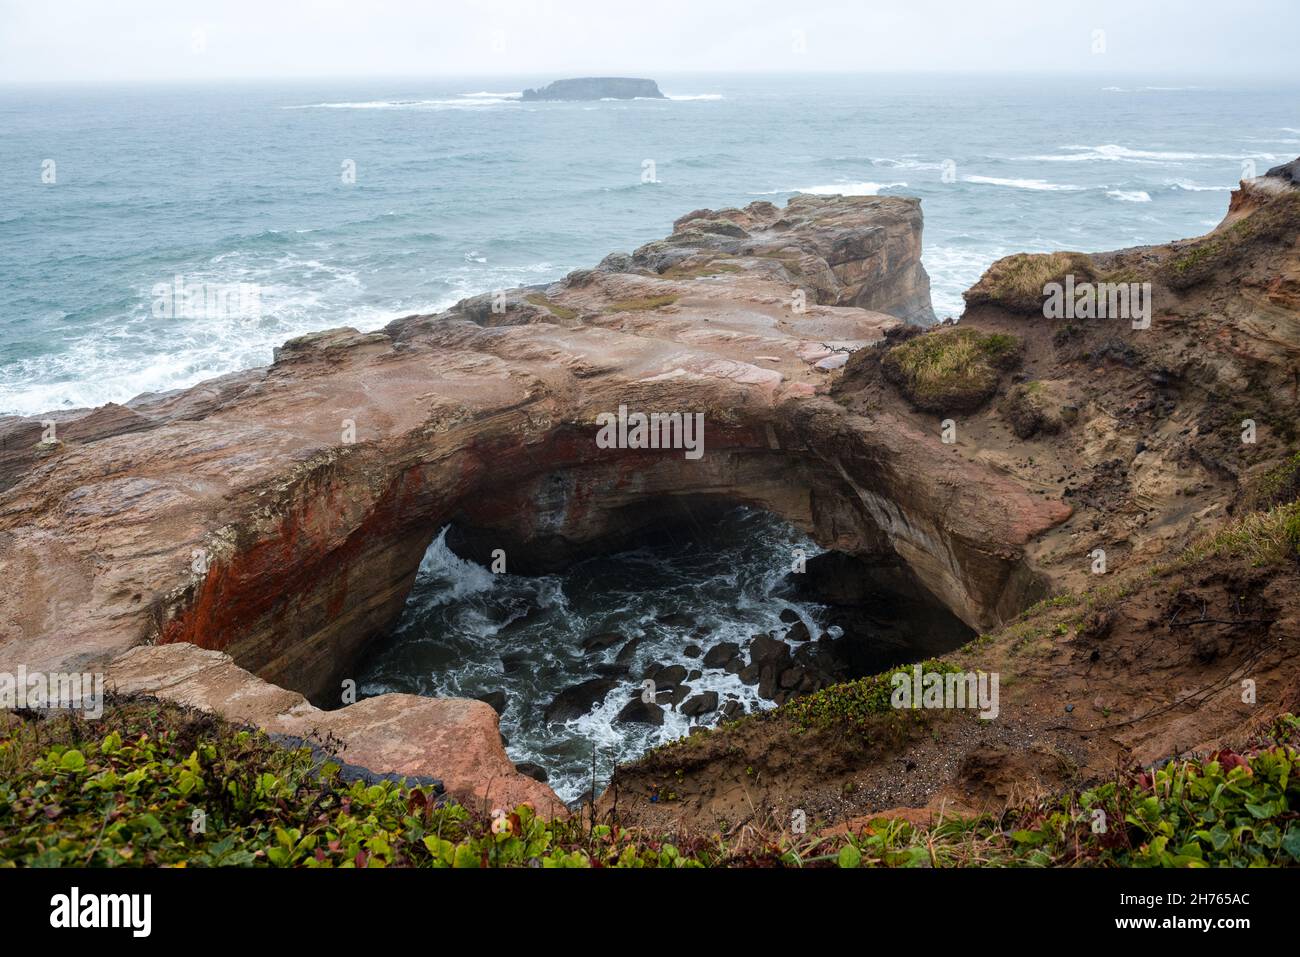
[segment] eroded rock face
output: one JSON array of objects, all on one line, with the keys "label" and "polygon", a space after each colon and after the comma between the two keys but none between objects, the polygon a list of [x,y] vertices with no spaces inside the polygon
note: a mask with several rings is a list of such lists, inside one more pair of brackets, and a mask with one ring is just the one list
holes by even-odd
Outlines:
[{"label": "eroded rock face", "polygon": [[[270,366],[222,377],[181,392],[142,396],[123,406],[60,415],[57,442],[34,446],[26,418],[0,425],[6,490],[0,501],[0,657],[36,668],[121,667],[113,662],[138,645],[185,643],[228,654],[239,669],[329,705],[367,642],[390,629],[400,613],[426,547],[441,526],[456,521],[482,544],[504,548],[514,570],[602,547],[683,503],[747,504],[770,509],[834,549],[902,558],[934,594],[975,628],[1013,615],[1043,587],[1023,558],[1026,544],[1070,512],[975,461],[962,458],[897,409],[852,412],[825,394],[833,357],[874,344],[903,317],[928,316],[928,283],[920,263],[920,211],[914,199],[797,197],[782,211],[767,203],[685,216],[671,238],[550,285],[468,300],[441,314],[400,319],[379,333],[329,330],[285,343]],[[682,448],[602,448],[596,441],[599,414],[631,411],[703,416],[702,455],[690,458]],[[369,717],[395,705],[363,703],[335,712],[345,727],[370,736]],[[410,762],[375,745],[388,763]],[[447,767],[428,772],[450,781]]]}]

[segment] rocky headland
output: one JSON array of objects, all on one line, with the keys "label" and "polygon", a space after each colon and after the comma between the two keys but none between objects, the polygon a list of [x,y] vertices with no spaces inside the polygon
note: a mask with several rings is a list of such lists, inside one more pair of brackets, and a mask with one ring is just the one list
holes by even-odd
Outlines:
[{"label": "rocky headland", "polygon": [[[98,409],[0,421],[0,670],[102,670],[118,692],[145,692],[295,737],[334,736],[351,765],[440,779],[450,795],[475,806],[531,802],[543,813],[565,814],[553,792],[509,763],[490,704],[390,694],[348,704],[347,682],[364,648],[395,625],[429,542],[448,523],[463,530],[466,551],[504,549],[515,572],[542,570],[634,540],[671,507],[740,504],[772,511],[839,555],[812,587],[821,600],[851,604],[869,570],[915,582],[980,637],[948,660],[1004,676],[1001,720],[938,716],[926,726],[824,724],[842,685],[793,696],[777,711],[724,724],[620,769],[601,806],[625,820],[707,827],[798,807],[833,823],[888,808],[985,807],[1023,786],[1048,789],[1112,768],[1230,739],[1295,692],[1296,561],[1250,560],[1203,537],[1292,501],[1300,359],[1300,197],[1291,166],[1242,184],[1221,227],[1198,239],[1114,253],[1009,257],[970,290],[961,325],[933,327],[917,200],[888,197],[812,197],[683,215],[669,237],[547,285],[465,300],[444,313],[401,318],[377,333],[335,328],[285,343],[272,365]],[[1151,323],[1043,318],[1042,287],[1069,274],[1081,281],[1151,283]],[[705,455],[695,461],[675,450],[599,447],[596,417],[619,409],[703,415]],[[786,665],[787,643],[769,636],[732,656],[745,666]],[[1243,704],[1235,682],[1245,667],[1261,707]],[[1094,596],[1096,550],[1106,552],[1105,599]],[[1243,419],[1256,422],[1256,442],[1241,441]]]},{"label": "rocky headland", "polygon": [[585,101],[605,99],[665,99],[664,95],[653,79],[618,77],[589,77],[558,80],[539,88],[523,90],[522,101]]}]

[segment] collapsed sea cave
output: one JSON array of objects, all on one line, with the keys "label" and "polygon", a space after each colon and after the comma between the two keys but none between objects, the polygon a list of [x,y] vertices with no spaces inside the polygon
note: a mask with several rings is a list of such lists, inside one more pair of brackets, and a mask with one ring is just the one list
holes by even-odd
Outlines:
[{"label": "collapsed sea cave", "polygon": [[397,626],[367,646],[355,672],[362,697],[396,692],[487,700],[498,712],[508,755],[522,770],[547,782],[569,803],[607,782],[615,765],[635,758],[653,746],[839,682],[944,653],[968,641],[975,633],[924,588],[901,560],[885,557],[862,558],[823,549],[809,536],[766,510],[719,502],[671,497],[639,506],[652,520],[575,552],[519,544],[519,569],[497,532],[455,524],[443,526],[425,553]]}]

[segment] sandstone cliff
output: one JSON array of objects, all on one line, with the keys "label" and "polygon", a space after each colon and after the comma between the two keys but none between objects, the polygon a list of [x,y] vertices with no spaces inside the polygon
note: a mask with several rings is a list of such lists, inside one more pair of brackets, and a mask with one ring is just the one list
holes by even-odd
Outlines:
[{"label": "sandstone cliff", "polygon": [[[1015,340],[1014,364],[991,361],[951,413],[918,398],[916,379],[893,350],[955,332],[942,328],[915,339],[903,320],[932,321],[920,251],[920,204],[901,198],[796,197],[783,210],[766,203],[682,216],[670,237],[545,286],[467,300],[441,315],[406,317],[375,333],[335,329],[285,343],[271,365],[118,406],[56,415],[57,441],[40,442],[40,417],[0,422],[0,569],[10,586],[0,597],[0,659],[35,669],[104,668],[119,688],[156,691],[291,733],[332,729],[349,742],[353,764],[436,776],[464,800],[554,802],[548,788],[514,772],[495,738],[496,718],[486,705],[387,696],[325,712],[334,704],[362,649],[397,620],[428,542],[449,521],[506,550],[518,571],[598,550],[652,522],[673,501],[749,504],[773,511],[839,551],[900,563],[972,628],[994,630],[1050,591],[1085,580],[1089,550],[1106,546],[1118,568],[1164,553],[1227,510],[1248,477],[1279,459],[1295,419],[1296,343],[1295,188],[1275,176],[1244,185],[1224,226],[1197,241],[1094,257],[1019,257],[997,264],[971,293],[964,326],[993,343]],[[1069,270],[1158,283],[1158,309],[1146,340],[1124,325],[1050,325],[1034,314],[1034,289]],[[693,461],[676,450],[598,448],[596,417],[619,409],[704,415],[704,457]],[[1244,399],[1279,440],[1244,452],[1226,438]],[[958,442],[943,441],[945,419],[956,420]]]},{"label": "sandstone cliff", "polygon": [[[672,498],[746,503],[770,509],[845,551],[901,556],[934,593],[973,625],[991,624],[1018,609],[1043,586],[1023,557],[1026,543],[1069,512],[1058,503],[1039,501],[993,471],[970,465],[890,413],[857,416],[824,394],[832,371],[908,317],[929,317],[916,200],[799,197],[782,210],[767,203],[682,217],[671,237],[547,286],[465,301],[445,314],[405,318],[374,334],[335,329],[286,343],[270,366],[216,379],[182,392],[142,396],[126,405],[56,415],[57,440],[38,442],[41,417],[4,422],[0,562],[11,586],[0,598],[0,657],[35,668],[124,668],[117,660],[140,645],[157,645],[152,657],[133,658],[131,688],[148,687],[141,662],[152,662],[160,689],[190,663],[189,646],[223,652],[243,671],[331,706],[365,644],[395,623],[428,541],[449,520],[494,537],[526,566],[531,556],[578,554],[655,519],[646,504]],[[597,448],[595,416],[619,407],[704,415],[707,454],[698,461],[654,450]],[[303,709],[271,686],[262,719]],[[485,784],[428,769],[471,793]]]}]

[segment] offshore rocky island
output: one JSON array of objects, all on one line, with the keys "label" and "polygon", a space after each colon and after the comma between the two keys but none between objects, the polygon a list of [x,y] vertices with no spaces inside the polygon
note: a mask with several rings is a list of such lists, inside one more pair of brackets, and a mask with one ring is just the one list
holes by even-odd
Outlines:
[{"label": "offshore rocky island", "polygon": [[[821,196],[685,214],[668,237],[550,284],[465,300],[443,313],[400,318],[378,333],[334,329],[286,342],[271,365],[120,405],[0,421],[0,557],[9,587],[0,597],[0,660],[33,671],[102,671],[122,702],[148,696],[296,740],[323,741],[363,772],[436,778],[444,795],[478,811],[530,804],[542,821],[571,814],[550,788],[510,763],[488,702],[388,694],[336,706],[361,654],[397,622],[429,542],[450,524],[462,554],[487,564],[499,548],[516,575],[543,571],[635,543],[669,516],[740,504],[778,515],[828,551],[810,561],[798,586],[848,624],[818,633],[799,621],[731,648],[697,636],[706,663],[745,670],[779,708],[743,717],[710,702],[692,735],[620,768],[585,815],[645,834],[730,834],[747,825],[780,830],[799,812],[811,833],[856,834],[883,815],[912,825],[1005,812],[1171,759],[1250,752],[1300,697],[1300,435],[1300,160],[1241,183],[1220,226],[1203,237],[1109,253],[1020,254],[995,263],[968,293],[960,324],[933,326],[916,199]],[[963,643],[923,668],[1001,675],[999,714],[889,708],[888,682],[852,667],[869,630],[853,633],[854,614],[910,597],[938,610]],[[596,445],[597,418],[621,408],[703,414],[705,455]],[[1043,318],[1043,288],[1070,282],[1150,285],[1150,321]],[[656,682],[645,710],[681,707],[688,676],[633,657],[626,673]],[[897,663],[931,657],[916,638]]]}]

